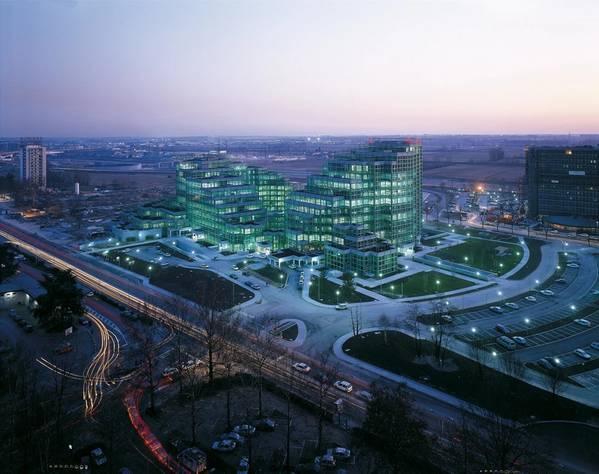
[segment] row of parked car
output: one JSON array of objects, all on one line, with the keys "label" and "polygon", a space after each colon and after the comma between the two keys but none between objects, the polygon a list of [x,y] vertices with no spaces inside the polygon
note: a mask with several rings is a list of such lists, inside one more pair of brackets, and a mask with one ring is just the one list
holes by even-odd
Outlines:
[{"label": "row of parked car", "polygon": [[[555,368],[561,367],[561,361],[559,357],[544,357],[537,362],[542,367],[546,369],[551,370]],[[592,355],[588,351],[581,348],[579,348],[572,351],[575,355],[584,360],[588,360],[592,359]],[[590,347],[594,350],[599,351],[599,342],[593,342]]]}]

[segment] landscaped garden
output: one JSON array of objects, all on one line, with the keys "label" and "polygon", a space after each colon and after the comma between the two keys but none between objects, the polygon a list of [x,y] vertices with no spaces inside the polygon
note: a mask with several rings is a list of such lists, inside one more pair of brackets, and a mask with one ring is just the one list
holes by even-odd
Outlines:
[{"label": "landscaped garden", "polygon": [[253,271],[262,277],[279,286],[284,287],[287,282],[288,276],[286,272],[274,267],[270,265],[265,266]]},{"label": "landscaped garden", "polygon": [[430,256],[453,262],[470,266],[485,271],[489,271],[502,275],[513,269],[520,261],[523,255],[523,250],[519,245],[505,242],[500,242],[476,238],[469,238],[461,244],[441,249],[429,254]]},{"label": "landscaped garden", "polygon": [[373,298],[355,291],[355,290],[348,291],[348,289],[322,278],[313,277],[309,290],[309,297],[321,303],[332,305],[340,303],[356,303],[373,301]]},{"label": "landscaped garden", "polygon": [[582,419],[592,413],[591,409],[564,399],[558,399],[548,392],[488,367],[476,361],[447,350],[443,351],[443,363],[436,357],[438,344],[434,338],[417,340],[398,331],[380,331],[360,334],[351,338],[343,344],[343,349],[346,354],[395,373],[419,380],[427,384],[505,416],[514,417],[534,415],[538,418],[547,418]]},{"label": "landscaped garden", "polygon": [[373,288],[373,290],[385,295],[393,298],[406,297],[414,297],[447,292],[469,287],[474,285],[473,282],[435,271],[429,271],[416,273],[405,278]]},{"label": "landscaped garden", "polygon": [[514,280],[519,280],[523,279],[529,275],[540,265],[542,257],[541,248],[547,242],[535,239],[530,239],[526,238],[525,242],[529,250],[529,258],[525,264],[515,273],[507,279]]}]

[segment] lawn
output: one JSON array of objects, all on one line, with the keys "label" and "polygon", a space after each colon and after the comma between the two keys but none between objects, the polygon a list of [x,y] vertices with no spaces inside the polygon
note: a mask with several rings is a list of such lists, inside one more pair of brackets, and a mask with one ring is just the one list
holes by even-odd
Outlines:
[{"label": "lawn", "polygon": [[150,283],[163,289],[202,305],[220,309],[227,309],[251,299],[254,295],[250,291],[222,277],[211,271],[168,266],[161,267],[125,254],[119,251],[114,251],[105,256],[106,260],[136,273],[149,277]]},{"label": "lawn", "polygon": [[373,301],[373,298],[354,291],[351,292],[347,295],[343,295],[343,291],[342,287],[328,280],[324,280],[314,277],[310,286],[309,292],[309,296],[316,301],[326,304],[333,305],[340,302],[347,303],[355,303]]},{"label": "lawn", "polygon": [[[416,360],[417,342],[412,337],[396,331],[387,331],[387,344],[385,344],[385,334],[381,331],[362,334],[351,338],[343,344],[343,349],[347,355],[357,358],[392,372],[420,380],[441,390],[510,418],[534,415],[540,419],[546,418],[583,419],[593,413],[591,409],[565,399],[553,400],[550,393],[527,384],[458,354],[448,351],[445,366],[454,370],[445,369],[441,370],[435,365],[431,365],[422,359]],[[435,347],[430,340],[421,340],[420,350],[423,356],[432,356]]]},{"label": "lawn", "polygon": [[438,293],[442,293],[469,287],[475,285],[472,282],[438,272],[434,271],[420,272],[394,282],[386,284],[381,287],[375,287],[372,289],[388,297],[397,298],[402,296],[409,297],[421,296]]},{"label": "lawn", "polygon": [[519,280],[523,279],[529,275],[540,265],[542,257],[541,251],[541,247],[547,243],[540,240],[526,238],[525,241],[527,246],[529,250],[529,258],[525,265],[521,268],[514,274],[507,278],[510,280]]},{"label": "lawn", "polygon": [[[454,246],[441,249],[429,254],[429,255],[453,262],[463,264],[486,271],[492,272],[502,275],[511,270],[519,263],[522,258],[523,252],[521,246],[511,243],[494,241],[477,238],[469,238],[464,243]],[[498,254],[500,249],[505,251],[503,255]]]},{"label": "lawn", "polygon": [[494,226],[488,226],[489,230],[480,229],[456,225],[451,224],[451,228],[448,224],[438,224],[437,227],[446,232],[492,240],[499,240],[507,242],[516,243],[518,242],[518,237],[508,234],[496,232]]},{"label": "lawn", "polygon": [[288,276],[286,272],[274,267],[270,265],[267,265],[263,267],[253,271],[262,277],[266,279],[279,286],[284,287],[287,282]]}]

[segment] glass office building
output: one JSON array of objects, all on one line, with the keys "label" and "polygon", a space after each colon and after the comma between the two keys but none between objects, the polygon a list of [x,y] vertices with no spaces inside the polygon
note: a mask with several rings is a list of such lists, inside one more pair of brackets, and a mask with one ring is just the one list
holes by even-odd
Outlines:
[{"label": "glass office building", "polygon": [[593,146],[559,147],[534,147],[526,148],[526,177],[528,200],[528,216],[559,228],[590,231],[597,231],[599,224],[599,147]]},{"label": "glass office building", "polygon": [[322,174],[310,176],[305,190],[293,192],[287,201],[287,246],[302,250],[322,249],[328,243],[333,242],[333,227],[340,224],[355,224],[372,233],[375,237],[403,250],[412,247],[420,238],[422,223],[422,158],[421,145],[410,141],[378,140],[365,147],[337,155],[324,166]]},{"label": "glass office building", "polygon": [[202,234],[205,241],[231,251],[254,250],[260,245],[273,249],[279,248],[284,245],[284,206],[285,200],[291,189],[289,184],[279,175],[274,172],[233,162],[224,153],[212,153],[179,163],[177,170],[177,190],[178,202],[185,204],[189,225]]}]

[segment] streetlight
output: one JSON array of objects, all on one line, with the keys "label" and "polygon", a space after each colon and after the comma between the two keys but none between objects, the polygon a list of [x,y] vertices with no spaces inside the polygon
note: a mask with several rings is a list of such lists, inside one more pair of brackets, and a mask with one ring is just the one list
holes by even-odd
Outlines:
[{"label": "streetlight", "polygon": [[530,319],[529,318],[525,318],[524,321],[527,325],[528,324],[530,323]]},{"label": "streetlight", "polygon": [[339,303],[339,297],[340,293],[339,290],[336,290],[337,302],[338,305]]}]

